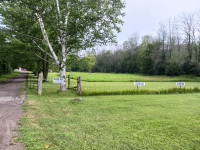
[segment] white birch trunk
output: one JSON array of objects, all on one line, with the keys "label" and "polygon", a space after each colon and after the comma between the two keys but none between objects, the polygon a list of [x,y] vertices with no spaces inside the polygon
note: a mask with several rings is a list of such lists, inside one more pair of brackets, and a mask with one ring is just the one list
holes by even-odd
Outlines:
[{"label": "white birch trunk", "polygon": [[[42,33],[46,43],[48,46],[55,61],[57,65],[60,69],[60,78],[62,78],[62,81],[60,85],[60,91],[66,91],[66,65],[65,67],[67,55],[66,42],[66,33],[64,31],[60,30],[61,45],[62,49],[61,54],[61,58],[60,62],[59,60],[53,49],[53,48],[50,42],[47,34],[45,28],[42,17],[40,14],[41,13],[36,12],[35,15],[37,17]],[[69,12],[67,12],[65,18],[65,20],[64,25],[67,26],[69,16]],[[59,6],[59,2],[60,1],[56,0],[57,6],[58,15],[60,16],[61,15]],[[69,7],[69,2],[67,2],[67,7]],[[36,7],[36,10],[39,11],[38,7]]]},{"label": "white birch trunk", "polygon": [[63,91],[61,92],[66,91],[66,68],[64,65],[60,70],[60,79],[61,77],[63,81],[61,82],[60,87],[60,91]]},{"label": "white birch trunk", "polygon": [[[36,18],[37,17],[39,25],[40,25],[41,31],[45,40],[45,41],[49,48],[53,56],[53,58],[58,66],[59,64],[60,66],[60,63],[57,56],[56,55],[51,44],[50,43],[48,36],[46,32],[42,17],[39,13],[35,13]],[[35,8],[38,10],[38,7]]]},{"label": "white birch trunk", "polygon": [[40,72],[38,76],[38,95],[42,95],[42,73]]}]

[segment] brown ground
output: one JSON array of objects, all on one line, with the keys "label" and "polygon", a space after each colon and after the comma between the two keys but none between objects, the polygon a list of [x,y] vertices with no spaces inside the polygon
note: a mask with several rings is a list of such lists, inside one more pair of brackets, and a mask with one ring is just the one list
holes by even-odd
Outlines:
[{"label": "brown ground", "polygon": [[19,97],[20,91],[23,85],[22,83],[27,79],[27,73],[20,73],[18,76],[11,79],[3,83],[0,83],[0,150],[23,150],[24,148],[23,144],[21,143],[14,143],[13,140],[13,136],[15,136],[18,125],[17,123],[22,114],[22,106],[25,99],[25,92],[22,91],[22,96]]}]

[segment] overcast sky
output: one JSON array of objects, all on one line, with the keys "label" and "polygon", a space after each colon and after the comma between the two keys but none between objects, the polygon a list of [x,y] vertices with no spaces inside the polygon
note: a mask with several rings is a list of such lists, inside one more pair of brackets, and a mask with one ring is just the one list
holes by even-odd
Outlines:
[{"label": "overcast sky", "polygon": [[191,13],[200,10],[200,0],[125,0],[126,2],[126,7],[123,11],[127,14],[126,15],[123,19],[125,23],[124,24],[122,28],[122,32],[118,34],[118,44],[122,43],[130,37],[132,33],[138,32],[141,36],[146,34],[150,34],[151,35],[156,32],[159,27],[159,24],[162,20],[163,22],[171,18],[176,17],[184,13]]}]

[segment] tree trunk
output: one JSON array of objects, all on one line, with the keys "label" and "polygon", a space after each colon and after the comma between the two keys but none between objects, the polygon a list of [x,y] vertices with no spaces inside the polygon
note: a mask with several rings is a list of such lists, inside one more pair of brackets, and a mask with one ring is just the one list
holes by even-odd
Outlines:
[{"label": "tree trunk", "polygon": [[60,70],[60,78],[62,78],[62,82],[60,84],[60,91],[62,92],[66,91],[66,68],[64,65]]},{"label": "tree trunk", "polygon": [[192,36],[188,35],[188,53],[189,61],[190,63],[192,59],[192,55],[191,44],[191,37]]},{"label": "tree trunk", "polygon": [[[47,77],[48,77],[48,69],[43,70],[43,80],[44,82],[47,82]],[[44,69],[44,68],[43,68]]]},{"label": "tree trunk", "polygon": [[[45,81],[47,81],[49,66],[49,63],[47,61],[48,61],[48,55],[46,59],[47,60],[46,62],[44,59],[42,63],[43,67],[42,71],[43,73],[43,81],[47,82]],[[44,57],[42,58],[45,58],[45,55],[43,55]]]}]

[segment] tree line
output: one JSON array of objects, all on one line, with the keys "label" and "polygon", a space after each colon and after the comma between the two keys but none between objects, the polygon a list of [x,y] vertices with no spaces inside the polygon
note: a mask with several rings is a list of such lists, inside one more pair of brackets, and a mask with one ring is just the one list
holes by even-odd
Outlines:
[{"label": "tree line", "polygon": [[172,76],[181,75],[196,75],[200,76],[200,13],[194,13],[190,14],[184,14],[176,18],[170,19],[168,21],[160,23],[156,36],[146,35],[140,38],[138,33],[133,34],[128,40],[124,42],[122,47],[114,51],[110,50],[104,51],[99,52],[96,56],[96,62],[93,68],[93,72],[105,72],[128,73],[139,73],[151,75],[168,75]]}]

